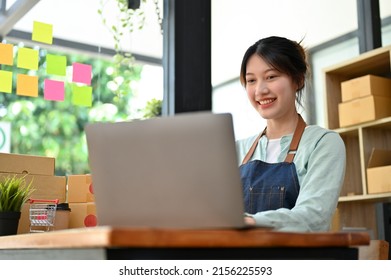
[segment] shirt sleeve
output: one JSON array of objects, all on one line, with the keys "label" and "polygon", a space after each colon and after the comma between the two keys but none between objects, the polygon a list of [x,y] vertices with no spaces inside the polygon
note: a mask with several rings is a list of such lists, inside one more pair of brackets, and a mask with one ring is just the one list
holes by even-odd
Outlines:
[{"label": "shirt sleeve", "polygon": [[284,208],[261,212],[252,215],[256,222],[256,226],[270,226],[281,231],[328,231],[337,205],[345,174],[346,158],[345,145],[339,134],[330,131],[322,136],[316,143],[305,164],[307,172],[303,177],[301,181],[299,196],[293,209],[288,209]]}]

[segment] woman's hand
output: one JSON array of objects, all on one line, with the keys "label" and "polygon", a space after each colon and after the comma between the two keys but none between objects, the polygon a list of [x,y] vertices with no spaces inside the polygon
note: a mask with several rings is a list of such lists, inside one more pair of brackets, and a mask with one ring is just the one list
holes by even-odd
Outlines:
[{"label": "woman's hand", "polygon": [[249,216],[245,216],[244,219],[246,225],[255,226],[255,219]]}]

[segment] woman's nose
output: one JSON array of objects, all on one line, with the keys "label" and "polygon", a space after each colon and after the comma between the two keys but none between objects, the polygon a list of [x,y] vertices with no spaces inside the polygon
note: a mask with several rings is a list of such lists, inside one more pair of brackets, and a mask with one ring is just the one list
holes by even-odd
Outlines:
[{"label": "woman's nose", "polygon": [[267,84],[263,82],[259,82],[257,85],[256,94],[259,95],[266,94],[268,93],[268,89]]}]

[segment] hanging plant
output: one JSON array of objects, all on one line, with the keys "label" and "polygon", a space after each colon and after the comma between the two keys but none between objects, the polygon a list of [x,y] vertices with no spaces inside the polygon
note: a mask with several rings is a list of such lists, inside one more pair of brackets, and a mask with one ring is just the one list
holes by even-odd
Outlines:
[{"label": "hanging plant", "polygon": [[159,100],[154,98],[149,101],[148,101],[144,110],[144,114],[143,117],[146,118],[151,118],[158,117],[162,115],[162,100]]},{"label": "hanging plant", "polygon": [[[132,9],[128,7],[128,0],[115,0],[116,6],[118,10],[118,18],[111,18],[111,21],[108,20],[109,18],[105,12],[107,10],[106,6],[114,0],[100,0],[100,8],[97,10],[102,20],[103,25],[106,26],[113,38],[115,54],[112,59],[114,64],[113,72],[111,75],[113,78],[111,82],[114,94],[119,98],[128,93],[125,86],[123,85],[124,81],[120,78],[122,71],[133,71],[134,61],[133,55],[128,51],[124,51],[121,42],[124,34],[132,33],[135,29],[140,30],[143,28],[145,21],[145,14],[140,4],[138,9]],[[146,0],[142,0],[144,3]]]},{"label": "hanging plant", "polygon": [[[145,12],[147,0],[100,0],[100,7],[97,12],[101,16],[102,22],[108,29],[112,36],[114,43],[115,56],[114,54],[113,59],[115,67],[113,70],[113,76],[114,78],[112,82],[116,84],[117,89],[113,92],[119,97],[128,92],[121,90],[122,79],[115,79],[119,77],[122,71],[132,71],[135,60],[131,52],[125,51],[121,44],[123,37],[137,30],[143,29],[145,22]],[[106,13],[105,14],[107,4],[115,2],[118,14],[117,18],[111,18],[111,23]],[[161,32],[162,32],[162,19],[159,7],[159,3],[158,0],[153,0],[157,17]]]}]

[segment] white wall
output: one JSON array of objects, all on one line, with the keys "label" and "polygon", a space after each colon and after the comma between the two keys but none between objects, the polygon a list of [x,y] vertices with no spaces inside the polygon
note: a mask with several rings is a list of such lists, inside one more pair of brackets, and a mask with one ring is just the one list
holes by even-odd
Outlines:
[{"label": "white wall", "polygon": [[[212,0],[212,82],[214,86],[238,76],[241,59],[246,49],[258,39],[272,35],[284,36],[297,41],[303,39],[304,46],[309,48],[320,44],[357,29],[357,11],[356,0],[239,0]],[[391,0],[380,0],[381,19],[391,15]]]}]

